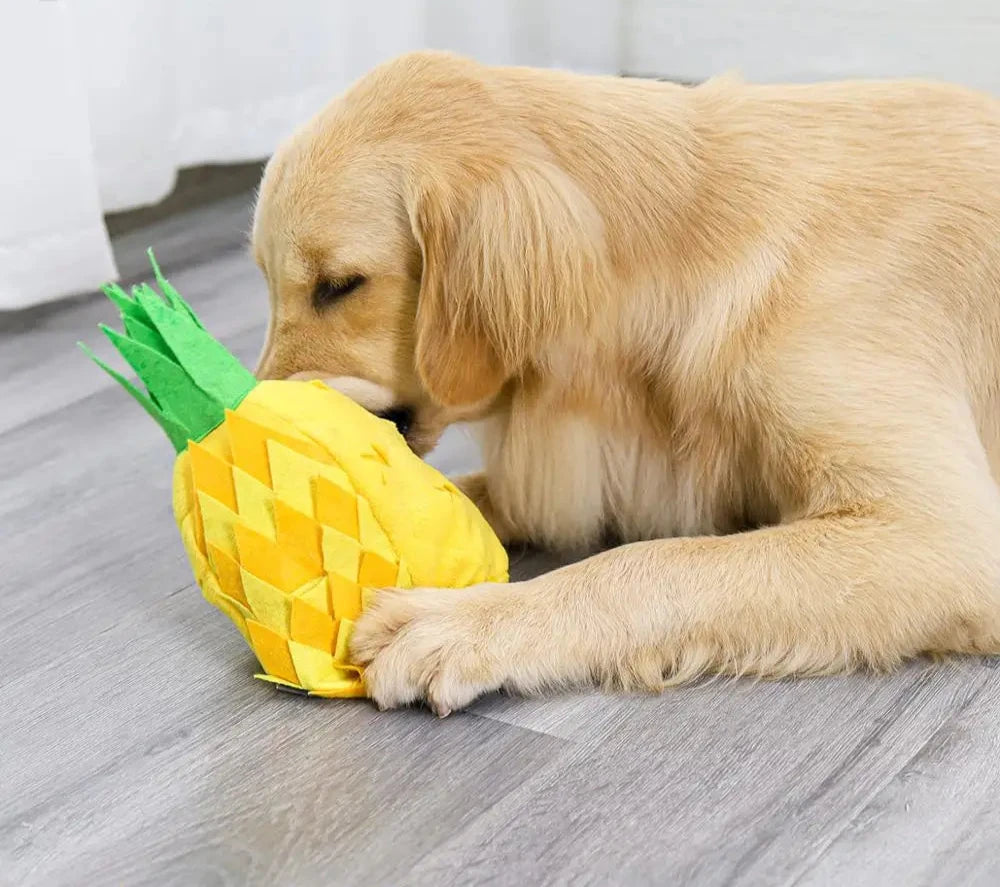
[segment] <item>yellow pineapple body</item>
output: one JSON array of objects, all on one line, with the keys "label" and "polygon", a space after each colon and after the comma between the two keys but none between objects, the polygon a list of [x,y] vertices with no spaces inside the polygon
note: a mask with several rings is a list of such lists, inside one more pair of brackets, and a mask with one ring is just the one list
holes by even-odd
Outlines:
[{"label": "yellow pineapple body", "polygon": [[450,481],[413,454],[391,423],[379,419],[320,382],[268,381],[257,384],[220,426],[179,454],[175,466],[174,511],[195,576],[206,598],[230,617],[256,654],[267,679],[330,697],[364,696],[363,671],[349,661],[348,647],[352,626],[374,588],[422,586],[463,587],[480,582],[501,582],[507,579],[507,555],[481,513]]},{"label": "yellow pineapple body", "polygon": [[174,511],[195,576],[206,598],[231,618],[261,662],[265,679],[331,697],[364,696],[363,671],[349,661],[349,641],[354,623],[375,588],[422,586],[456,587],[507,580],[507,556],[482,514],[448,480],[413,454],[392,424],[378,418],[320,382],[259,381],[205,329],[200,319],[163,275],[150,250],[149,256],[162,296],[146,284],[133,287],[131,296],[112,283],[103,290],[120,310],[124,331],[100,327],[137,376],[142,388],[81,346],[160,426],[178,454],[174,476]]}]

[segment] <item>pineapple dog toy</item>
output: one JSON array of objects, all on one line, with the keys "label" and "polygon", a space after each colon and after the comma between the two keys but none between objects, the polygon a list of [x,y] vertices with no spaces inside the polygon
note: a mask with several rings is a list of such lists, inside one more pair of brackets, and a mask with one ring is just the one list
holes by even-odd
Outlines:
[{"label": "pineapple dog toy", "polygon": [[507,554],[476,507],[447,479],[412,453],[396,428],[320,382],[259,381],[207,332],[196,315],[161,273],[152,252],[148,252],[163,299],[148,284],[133,288],[132,297],[113,284],[103,291],[120,310],[125,333],[100,327],[145,387],[145,392],[83,347],[91,358],[119,382],[162,428],[178,453],[174,470],[174,512],[193,571],[206,599],[231,617],[266,672],[257,677],[326,697],[365,696],[362,670],[349,661],[348,645],[353,623],[373,590],[381,587],[458,586],[507,580]]}]

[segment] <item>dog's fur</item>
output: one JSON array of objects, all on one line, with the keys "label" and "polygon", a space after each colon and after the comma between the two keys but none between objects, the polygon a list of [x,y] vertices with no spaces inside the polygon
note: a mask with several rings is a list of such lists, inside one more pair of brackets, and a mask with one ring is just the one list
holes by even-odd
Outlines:
[{"label": "dog's fur", "polygon": [[[276,153],[264,176],[254,226],[254,253],[269,283],[273,318],[259,372],[265,377],[325,376],[374,410],[402,404],[416,411],[410,444],[425,453],[451,421],[484,419],[486,472],[462,483],[503,538],[580,549],[613,534],[626,544],[531,581],[463,590],[384,591],[357,624],[353,644],[374,700],[384,707],[424,699],[442,715],[501,685],[523,692],[586,680],[654,688],[712,671],[773,676],[890,667],[921,652],[1000,652],[1000,102],[960,88],[913,81],[757,87],[724,78],[691,88],[662,83],[484,66],[446,54],[418,52],[380,67],[327,107]],[[310,300],[318,280],[365,276],[357,290],[319,311]]]}]

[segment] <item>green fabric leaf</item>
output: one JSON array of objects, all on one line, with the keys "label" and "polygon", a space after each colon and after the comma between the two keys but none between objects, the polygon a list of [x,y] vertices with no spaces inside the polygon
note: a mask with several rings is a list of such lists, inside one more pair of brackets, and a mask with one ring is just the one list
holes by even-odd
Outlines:
[{"label": "green fabric leaf", "polygon": [[102,330],[122,356],[134,369],[161,410],[173,416],[187,429],[188,438],[199,440],[224,421],[225,406],[194,385],[183,367],[169,358],[146,346],[125,336],[102,324]]},{"label": "green fabric leaf", "polygon": [[177,452],[181,452],[187,447],[189,436],[187,429],[167,415],[143,392],[121,374],[112,368],[98,357],[83,342],[77,342],[78,346],[90,359],[123,387],[163,429]]},{"label": "green fabric leaf", "polygon": [[132,286],[131,291],[132,298],[140,308],[147,322],[151,322],[148,312],[147,306],[150,300],[154,301],[161,305],[165,304],[161,296],[147,283],[143,282]]},{"label": "green fabric leaf", "polygon": [[184,450],[190,440],[200,441],[223,422],[226,409],[236,409],[258,381],[229,351],[206,332],[197,316],[164,277],[150,249],[149,255],[157,281],[163,290],[166,301],[148,284],[133,286],[131,299],[116,283],[103,287],[106,296],[120,309],[124,330],[122,334],[102,324],[101,328],[116,349],[135,371],[146,390],[142,390],[81,345],[90,358],[121,385],[163,429],[178,452]]},{"label": "green fabric leaf", "polygon": [[204,329],[204,325],[187,302],[181,296],[165,277],[162,272],[151,247],[147,251],[147,252],[157,283],[169,302],[171,306],[186,313],[197,326]]},{"label": "green fabric leaf", "polygon": [[228,350],[202,329],[196,326],[183,314],[170,308],[151,291],[138,290],[137,299],[179,363],[202,391],[234,409],[257,383],[256,379]]},{"label": "green fabric leaf", "polygon": [[154,327],[138,319],[133,314],[122,314],[123,325],[128,337],[145,345],[165,356],[175,359],[169,347]]},{"label": "green fabric leaf", "polygon": [[145,314],[142,308],[127,295],[121,287],[113,283],[108,283],[101,288],[104,293],[119,309],[123,317],[127,315],[141,320],[145,320]]}]

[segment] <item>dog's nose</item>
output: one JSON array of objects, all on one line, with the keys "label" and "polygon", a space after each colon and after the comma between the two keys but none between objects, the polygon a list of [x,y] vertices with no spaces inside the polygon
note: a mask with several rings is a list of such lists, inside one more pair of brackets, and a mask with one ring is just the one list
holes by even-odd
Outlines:
[{"label": "dog's nose", "polygon": [[396,427],[400,434],[406,437],[412,427],[414,418],[414,412],[411,408],[396,406],[375,413],[381,418],[392,422]]}]

